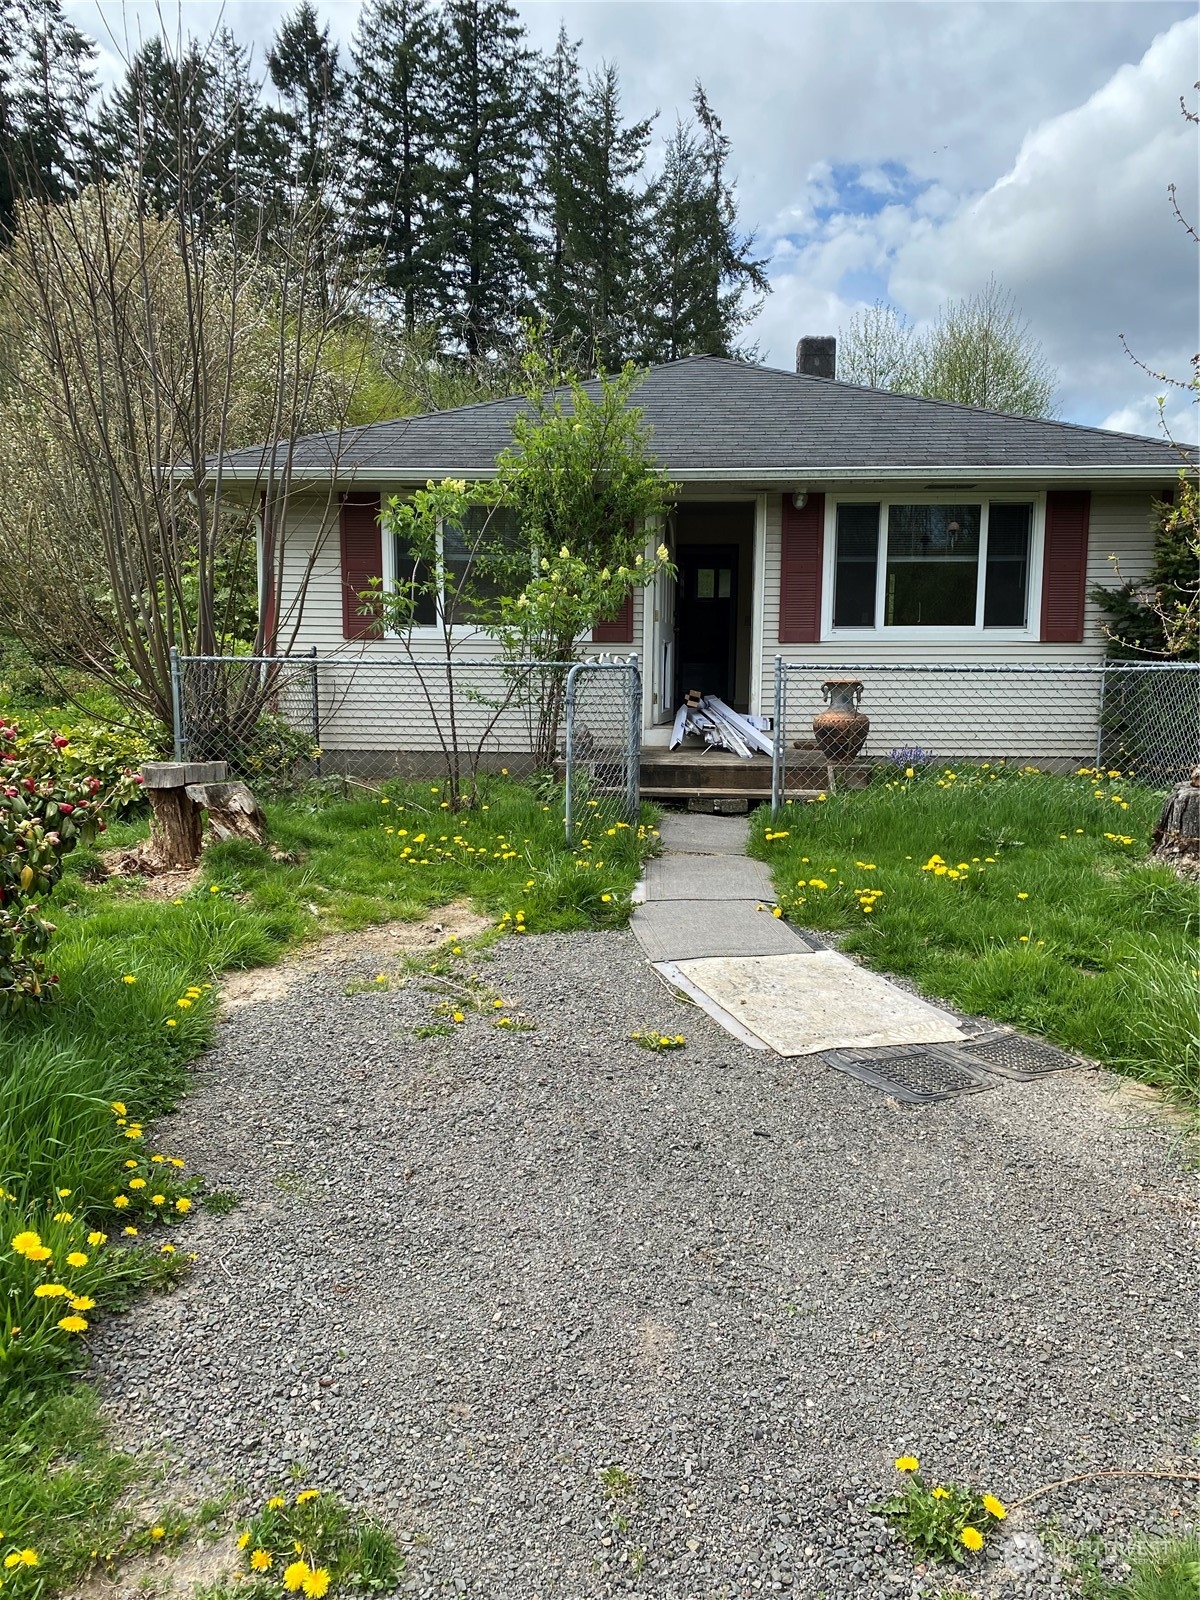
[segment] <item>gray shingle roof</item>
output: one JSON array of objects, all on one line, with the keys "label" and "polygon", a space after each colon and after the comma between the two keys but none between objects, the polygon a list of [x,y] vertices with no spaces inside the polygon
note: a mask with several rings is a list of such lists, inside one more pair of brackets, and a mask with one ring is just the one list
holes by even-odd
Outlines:
[{"label": "gray shingle roof", "polygon": [[[951,470],[1134,477],[1178,471],[1181,456],[1165,441],[1053,421],[1042,421],[874,389],[713,357],[697,356],[651,368],[635,398],[654,430],[654,451],[670,475],[685,480],[787,481],[810,478]],[[512,398],[299,439],[294,450],[295,475],[363,482],[487,475],[510,440],[510,424],[522,401]],[[225,465],[237,476],[255,476],[265,459],[256,446],[227,455]]]}]

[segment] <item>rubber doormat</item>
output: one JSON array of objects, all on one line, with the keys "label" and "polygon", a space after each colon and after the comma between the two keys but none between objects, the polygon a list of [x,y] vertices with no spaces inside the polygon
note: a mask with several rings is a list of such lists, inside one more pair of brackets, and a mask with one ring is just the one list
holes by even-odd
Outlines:
[{"label": "rubber doormat", "polygon": [[909,1046],[900,1048],[826,1051],[821,1058],[830,1066],[904,1101],[922,1104],[993,1088],[996,1082],[978,1065],[961,1060],[959,1052],[937,1047],[929,1048]]},{"label": "rubber doormat", "polygon": [[1029,1039],[1014,1033],[995,1032],[982,1035],[956,1048],[955,1055],[986,1071],[1019,1081],[1029,1081],[1052,1072],[1090,1065],[1084,1061],[1043,1042]]},{"label": "rubber doormat", "polygon": [[1048,1044],[1013,1033],[989,1031],[958,1045],[914,1046],[873,1050],[841,1050],[824,1052],[822,1059],[830,1066],[910,1103],[926,1103],[993,1087],[997,1078],[1028,1082],[1052,1072],[1091,1065]]}]

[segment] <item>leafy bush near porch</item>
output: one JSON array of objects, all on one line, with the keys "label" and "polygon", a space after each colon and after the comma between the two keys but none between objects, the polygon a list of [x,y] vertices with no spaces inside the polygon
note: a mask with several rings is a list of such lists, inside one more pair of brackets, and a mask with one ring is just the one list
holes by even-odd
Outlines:
[{"label": "leafy bush near porch", "polygon": [[796,924],[841,934],[841,946],[879,970],[911,977],[925,993],[972,1012],[1031,1031],[1152,1084],[1192,1097],[1200,1088],[1200,1020],[1197,1013],[1200,915],[1194,888],[1147,855],[1162,797],[1116,772],[1081,771],[1069,777],[991,766],[951,768],[901,769],[866,788],[756,816],[752,850],[772,865],[779,906]]}]

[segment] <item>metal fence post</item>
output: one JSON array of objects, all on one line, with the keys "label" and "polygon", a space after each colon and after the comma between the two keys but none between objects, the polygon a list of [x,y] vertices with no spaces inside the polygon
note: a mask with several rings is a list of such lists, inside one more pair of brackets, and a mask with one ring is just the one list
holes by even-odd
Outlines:
[{"label": "metal fence post", "polygon": [[1094,762],[1094,766],[1097,770],[1101,768],[1102,762],[1106,686],[1107,678],[1107,672],[1103,667],[1100,672],[1100,695],[1098,711]]},{"label": "metal fence post", "polygon": [[[311,719],[314,744],[319,752],[321,745],[321,736],[319,690],[319,670],[317,658],[317,648],[314,644],[308,652],[312,659],[311,698]],[[315,776],[322,777],[322,759],[319,753],[315,759]]]},{"label": "metal fence post", "polygon": [[771,804],[773,817],[777,814],[783,803],[783,793],[786,782],[785,760],[784,691],[783,687],[784,677],[783,659],[781,653],[774,656],[774,700],[772,766],[772,791]]},{"label": "metal fence post", "polygon": [[564,818],[566,842],[569,846],[573,843],[574,760],[576,693],[576,679],[585,664],[577,663],[570,668],[567,676],[565,696],[564,793]]},{"label": "metal fence post", "polygon": [[186,735],[183,718],[182,667],[178,648],[172,644],[169,654],[173,731],[173,749],[175,762],[183,762],[186,744]]},{"label": "metal fence post", "polygon": [[632,653],[629,658],[626,676],[629,700],[627,755],[627,796],[628,818],[630,824],[636,826],[640,813],[640,778],[641,710],[642,687],[638,654]]}]

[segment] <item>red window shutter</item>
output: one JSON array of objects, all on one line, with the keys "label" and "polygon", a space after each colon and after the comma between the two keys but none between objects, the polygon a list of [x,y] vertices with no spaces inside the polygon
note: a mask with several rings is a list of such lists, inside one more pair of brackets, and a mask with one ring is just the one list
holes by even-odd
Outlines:
[{"label": "red window shutter", "polygon": [[359,614],[361,593],[367,589],[371,579],[382,579],[382,536],[379,522],[380,494],[355,493],[343,495],[340,510],[340,559],[343,637],[347,639],[359,639],[378,636],[378,623],[370,617]]},{"label": "red window shutter", "polygon": [[1090,509],[1090,491],[1048,491],[1046,501],[1040,637],[1043,642],[1066,643],[1081,642],[1084,635],[1084,614]]},{"label": "red window shutter", "polygon": [[604,644],[633,643],[633,595],[631,591],[626,597],[620,609],[612,620],[595,623],[592,634],[592,642]]},{"label": "red window shutter", "polygon": [[783,495],[778,636],[779,643],[808,643],[820,641],[824,517],[824,494],[810,493],[803,508],[795,508],[790,494]]}]

